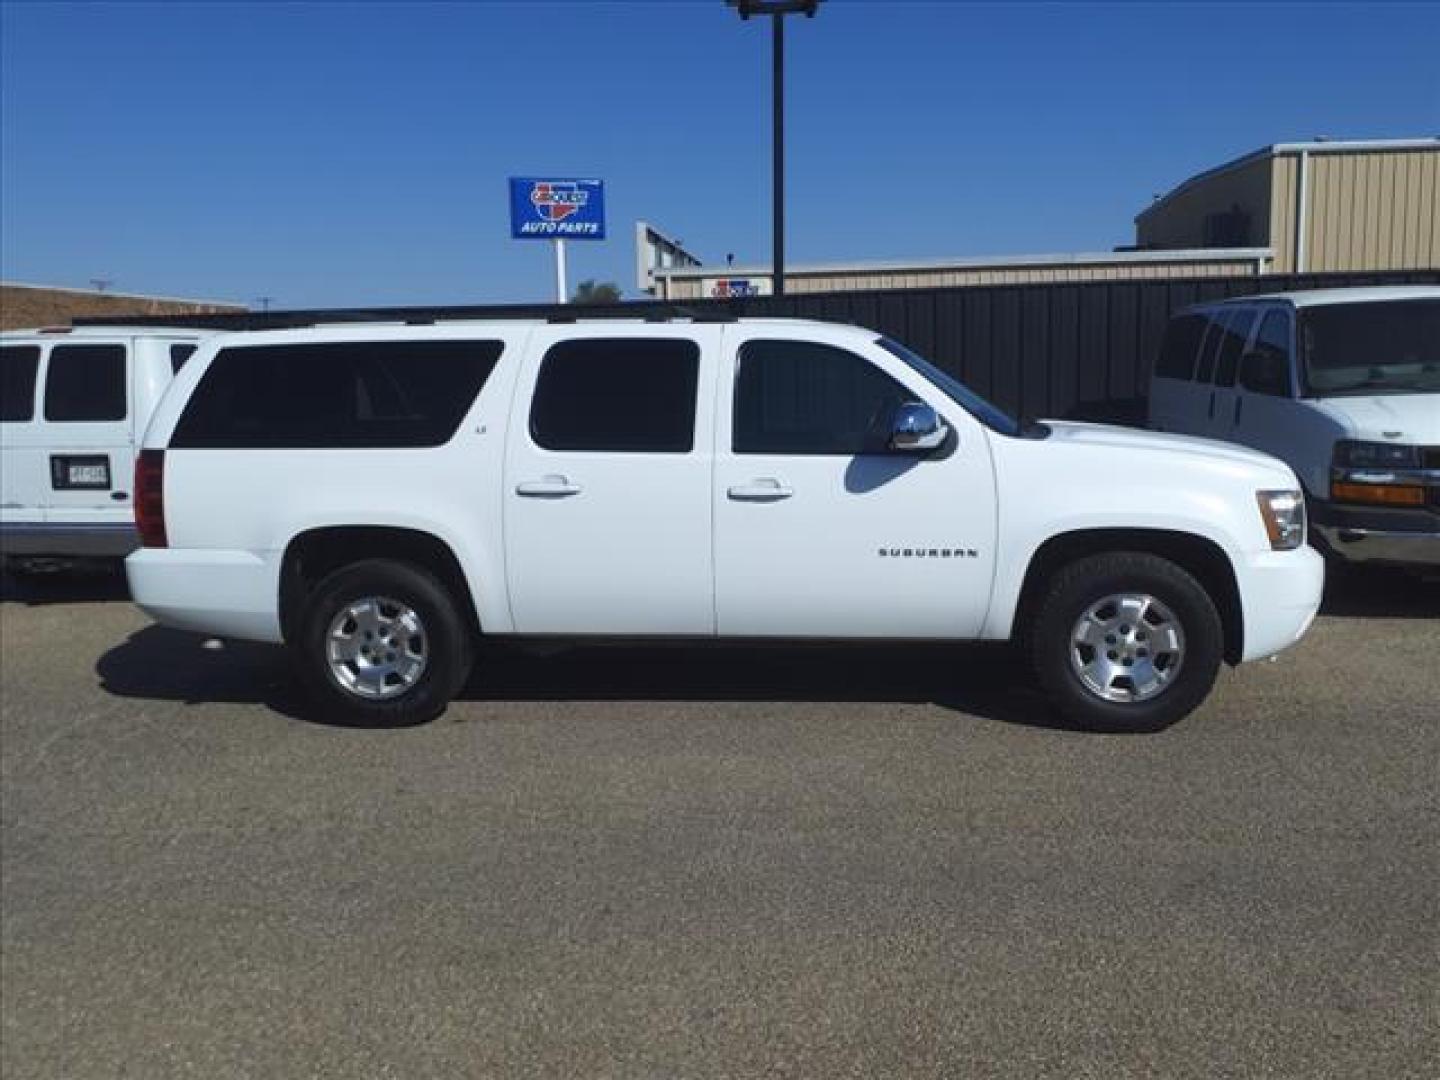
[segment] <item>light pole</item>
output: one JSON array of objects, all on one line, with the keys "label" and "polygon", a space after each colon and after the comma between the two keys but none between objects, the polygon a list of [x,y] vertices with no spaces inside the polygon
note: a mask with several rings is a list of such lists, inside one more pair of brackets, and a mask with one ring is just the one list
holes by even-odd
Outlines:
[{"label": "light pole", "polygon": [[784,255],[784,16],[794,14],[802,14],[809,18],[814,16],[821,0],[726,0],[727,5],[735,7],[742,20],[747,20],[753,15],[769,15],[772,23],[773,163],[772,221],[773,229],[773,293],[778,296],[785,293]]}]

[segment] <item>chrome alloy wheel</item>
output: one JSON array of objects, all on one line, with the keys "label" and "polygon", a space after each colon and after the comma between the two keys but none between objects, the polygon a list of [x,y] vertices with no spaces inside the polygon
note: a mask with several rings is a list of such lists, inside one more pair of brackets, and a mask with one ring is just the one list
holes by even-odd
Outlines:
[{"label": "chrome alloy wheel", "polygon": [[425,628],[418,614],[406,604],[387,597],[367,597],[349,604],[332,620],[327,635],[327,653],[331,672],[339,686],[357,696],[372,700],[383,700],[397,697],[413,687],[426,669],[429,653]]},{"label": "chrome alloy wheel", "polygon": [[1088,691],[1105,700],[1122,704],[1152,699],[1173,685],[1183,663],[1185,648],[1184,630],[1173,612],[1157,598],[1141,592],[1109,595],[1088,607],[1072,628],[1069,653],[1072,668]]}]

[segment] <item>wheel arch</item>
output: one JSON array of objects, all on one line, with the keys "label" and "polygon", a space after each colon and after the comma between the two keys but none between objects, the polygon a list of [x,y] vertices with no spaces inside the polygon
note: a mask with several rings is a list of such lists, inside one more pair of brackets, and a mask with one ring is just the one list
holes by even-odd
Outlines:
[{"label": "wheel arch", "polygon": [[1224,660],[1232,666],[1240,662],[1244,652],[1244,630],[1243,609],[1234,566],[1223,548],[1208,537],[1183,531],[1147,528],[1093,528],[1070,531],[1052,536],[1038,547],[1027,565],[1012,627],[1012,635],[1030,624],[1044,595],[1045,585],[1059,569],[1083,557],[1111,552],[1128,551],[1144,552],[1170,560],[1196,578],[1215,603],[1224,630]]},{"label": "wheel arch", "polygon": [[432,533],[419,529],[394,526],[328,525],[308,529],[294,536],[287,545],[281,562],[279,592],[279,615],[282,634],[288,642],[305,598],[329,574],[344,566],[367,559],[392,559],[416,565],[432,573],[455,598],[473,634],[478,637],[482,629],[475,598],[455,551],[446,541]]}]

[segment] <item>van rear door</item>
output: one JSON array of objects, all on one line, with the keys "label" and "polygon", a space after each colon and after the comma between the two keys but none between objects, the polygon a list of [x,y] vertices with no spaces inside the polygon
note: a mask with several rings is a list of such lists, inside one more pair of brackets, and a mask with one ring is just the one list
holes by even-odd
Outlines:
[{"label": "van rear door", "polygon": [[93,340],[54,343],[46,361],[39,419],[47,437],[43,459],[46,518],[55,529],[122,530],[134,526],[130,494],[134,463],[130,344],[127,340],[101,341]]},{"label": "van rear door", "polygon": [[42,505],[46,497],[44,454],[39,445],[37,395],[43,348],[38,342],[23,342],[0,345],[0,526],[7,528],[39,524],[44,516]]}]

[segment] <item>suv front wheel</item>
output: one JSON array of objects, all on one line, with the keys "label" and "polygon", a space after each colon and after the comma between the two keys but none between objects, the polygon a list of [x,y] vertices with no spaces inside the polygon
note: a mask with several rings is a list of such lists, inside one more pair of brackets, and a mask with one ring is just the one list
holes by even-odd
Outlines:
[{"label": "suv front wheel", "polygon": [[1063,568],[1049,585],[1030,630],[1029,651],[1039,681],[1060,711],[1087,729],[1110,731],[1155,731],[1173,724],[1201,704],[1214,684],[1223,653],[1223,627],[1214,603],[1199,582],[1181,567],[1164,558],[1142,552],[1117,552],[1083,558]]},{"label": "suv front wheel", "polygon": [[306,599],[292,646],[300,679],[320,712],[331,719],[360,726],[401,726],[426,722],[440,715],[468,678],[473,656],[469,630],[452,597],[437,579],[416,565],[376,558],[341,567],[322,580]]}]

